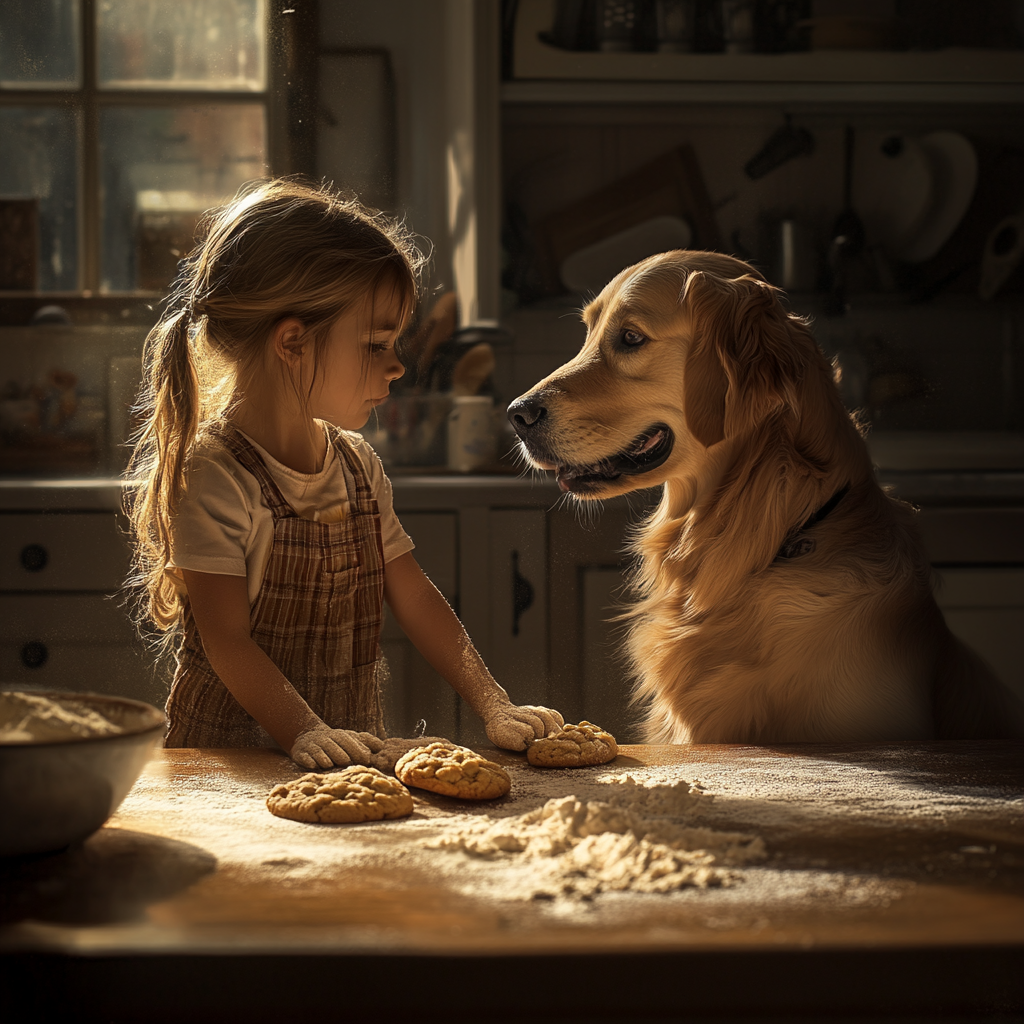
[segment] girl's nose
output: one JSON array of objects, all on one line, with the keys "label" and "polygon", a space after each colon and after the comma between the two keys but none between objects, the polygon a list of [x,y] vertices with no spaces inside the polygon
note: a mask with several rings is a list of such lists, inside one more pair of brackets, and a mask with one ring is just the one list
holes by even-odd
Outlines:
[{"label": "girl's nose", "polygon": [[393,347],[390,351],[390,360],[385,370],[385,375],[389,383],[403,376],[405,371],[405,367],[399,359]]}]

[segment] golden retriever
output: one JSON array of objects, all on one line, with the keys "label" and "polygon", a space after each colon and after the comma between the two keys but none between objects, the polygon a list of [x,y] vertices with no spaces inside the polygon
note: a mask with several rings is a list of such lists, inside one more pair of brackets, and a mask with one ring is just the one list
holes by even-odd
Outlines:
[{"label": "golden retriever", "polygon": [[861,429],[842,404],[835,373],[802,319],[787,312],[776,289],[744,262],[716,253],[677,251],[657,255],[619,273],[583,311],[588,337],[580,353],[510,405],[508,414],[532,465],[555,472],[561,489],[580,499],[598,499],[663,484],[661,502],[635,536],[637,602],[624,616],[630,623],[627,647],[649,742],[779,743],[1024,735],[1021,705],[973,652],[951,635],[932,595],[930,567],[915,528],[915,509],[886,495],[877,483]]}]

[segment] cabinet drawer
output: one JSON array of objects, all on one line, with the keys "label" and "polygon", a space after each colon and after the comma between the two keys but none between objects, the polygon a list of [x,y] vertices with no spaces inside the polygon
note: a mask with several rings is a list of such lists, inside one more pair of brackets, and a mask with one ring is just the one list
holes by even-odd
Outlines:
[{"label": "cabinet drawer", "polygon": [[129,548],[127,538],[120,534],[116,515],[108,512],[98,513],[37,514],[0,514],[0,590],[14,591],[68,590],[114,591],[123,584],[129,566]]},{"label": "cabinet drawer", "polygon": [[133,647],[119,646],[91,646],[68,644],[51,648],[46,663],[31,669],[22,662],[20,649],[0,643],[0,687],[100,693],[142,700],[162,708],[166,698],[167,686],[143,651]]},{"label": "cabinet drawer", "polygon": [[136,640],[136,633],[127,612],[116,599],[97,594],[39,594],[0,595],[0,642],[9,643],[34,639],[50,642],[69,642],[90,644],[131,643]]},{"label": "cabinet drawer", "polygon": [[951,631],[977,651],[991,666],[1002,680],[1024,700],[1024,569],[1012,567],[972,568],[946,567],[937,572],[938,586],[936,596]]},{"label": "cabinet drawer", "polygon": [[151,701],[162,701],[163,687],[155,674],[153,658],[144,644],[137,636],[125,612],[116,602],[97,595],[54,595],[35,594],[17,597],[0,596],[0,684],[67,690],[104,692]]}]

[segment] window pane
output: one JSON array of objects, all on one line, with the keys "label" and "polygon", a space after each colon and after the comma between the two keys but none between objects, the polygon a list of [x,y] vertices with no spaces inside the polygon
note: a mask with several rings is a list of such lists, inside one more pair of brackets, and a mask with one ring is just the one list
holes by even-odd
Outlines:
[{"label": "window pane", "polygon": [[80,85],[79,46],[78,42],[79,0],[0,0],[0,87],[37,88],[64,88]]},{"label": "window pane", "polygon": [[265,31],[264,0],[98,0],[97,15],[99,85],[110,88],[175,88],[263,90],[265,79]]},{"label": "window pane", "polygon": [[[28,214],[3,218],[11,237],[0,238],[0,244],[7,253],[25,253],[25,257],[11,257],[11,263],[35,254],[34,267],[30,268],[28,286],[47,291],[75,290],[77,286],[77,116],[67,109],[47,107],[0,107],[0,134],[3,156],[0,160],[0,202],[15,200],[7,209],[14,211],[27,209]],[[25,287],[25,279],[21,278],[18,287]]]},{"label": "window pane", "polygon": [[178,259],[191,249],[196,224],[203,211],[228,199],[243,182],[265,174],[265,126],[263,105],[234,103],[173,108],[110,108],[100,111],[100,140],[103,198],[102,229],[102,288],[107,291],[165,290],[174,276]]}]

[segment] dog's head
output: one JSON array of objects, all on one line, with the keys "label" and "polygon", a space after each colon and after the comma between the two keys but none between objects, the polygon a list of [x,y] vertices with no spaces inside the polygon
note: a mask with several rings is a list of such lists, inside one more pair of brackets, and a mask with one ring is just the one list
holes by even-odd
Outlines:
[{"label": "dog's head", "polygon": [[508,414],[532,465],[555,471],[561,489],[582,498],[603,498],[656,484],[698,468],[717,444],[751,431],[771,417],[791,414],[797,403],[797,384],[810,357],[828,374],[827,366],[806,329],[782,307],[776,290],[745,262],[715,253],[676,251],[653,256],[619,273],[582,312],[589,333],[580,353],[510,405]]}]

